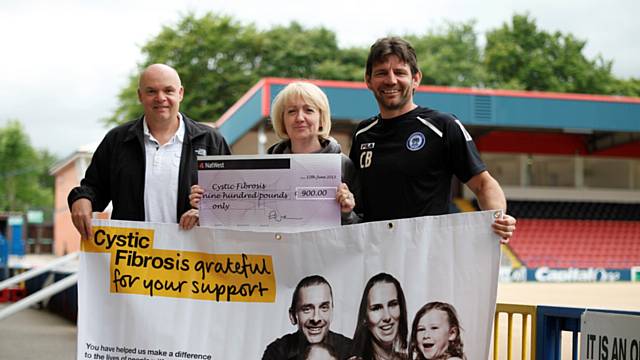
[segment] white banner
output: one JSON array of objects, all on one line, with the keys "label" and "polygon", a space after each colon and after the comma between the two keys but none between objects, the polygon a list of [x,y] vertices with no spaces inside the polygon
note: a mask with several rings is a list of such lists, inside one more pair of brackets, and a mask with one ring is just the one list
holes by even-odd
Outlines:
[{"label": "white banner", "polygon": [[[308,232],[253,232],[199,227],[189,231],[180,231],[176,225],[99,220],[94,220],[94,239],[83,242],[79,282],[78,359],[302,359],[305,351],[333,351],[340,360],[364,352],[379,344],[387,345],[397,353],[422,352],[430,356],[447,351],[451,354],[464,353],[468,359],[487,359],[496,297],[499,262],[499,240],[492,230],[493,212],[470,213],[369,223]],[[439,334],[430,332],[434,327],[443,330]],[[325,343],[307,348],[307,343]],[[297,298],[289,312],[294,294]],[[301,281],[300,291],[293,292]]]},{"label": "white banner", "polygon": [[580,360],[606,360],[610,359],[623,360],[635,360],[640,359],[640,316],[636,315],[632,315],[608,313],[586,310],[581,317]]}]

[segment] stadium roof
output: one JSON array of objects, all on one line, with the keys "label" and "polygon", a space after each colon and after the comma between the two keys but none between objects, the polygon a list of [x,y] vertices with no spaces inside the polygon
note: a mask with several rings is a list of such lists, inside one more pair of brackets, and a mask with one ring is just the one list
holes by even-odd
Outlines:
[{"label": "stadium roof", "polygon": [[[616,132],[640,132],[640,98],[613,96],[559,93],[461,88],[434,86],[419,86],[413,99],[417,104],[453,113],[466,125],[505,128],[541,129],[580,133],[591,133],[595,131]],[[230,108],[216,123],[222,133],[229,143],[233,144],[261,121],[269,116],[271,102],[277,93],[289,83],[300,79],[272,78],[264,78],[257,83]],[[318,85],[327,95],[330,101],[332,120],[335,124],[344,121],[355,122],[368,118],[378,113],[376,101],[364,82],[355,82],[316,80],[305,80]]]}]

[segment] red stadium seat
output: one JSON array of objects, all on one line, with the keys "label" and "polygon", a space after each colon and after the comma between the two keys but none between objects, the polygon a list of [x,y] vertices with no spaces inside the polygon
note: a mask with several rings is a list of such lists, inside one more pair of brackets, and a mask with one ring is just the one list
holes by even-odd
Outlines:
[{"label": "red stadium seat", "polygon": [[517,230],[509,245],[516,256],[528,267],[538,267],[542,266],[557,267],[588,267],[627,268],[640,265],[640,221],[592,220],[538,219],[518,219]]}]

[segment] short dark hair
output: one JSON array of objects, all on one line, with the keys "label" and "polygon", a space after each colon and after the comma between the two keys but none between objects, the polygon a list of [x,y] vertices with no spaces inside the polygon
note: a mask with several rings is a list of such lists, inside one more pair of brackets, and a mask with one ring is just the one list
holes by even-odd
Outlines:
[{"label": "short dark hair", "polygon": [[378,63],[383,62],[387,56],[392,55],[396,56],[410,67],[412,75],[414,75],[420,72],[417,62],[417,58],[415,50],[409,42],[399,37],[386,37],[378,39],[371,47],[367,60],[365,74],[368,79],[371,75],[373,66]]},{"label": "short dark hair", "polygon": [[321,285],[326,284],[330,290],[331,302],[333,307],[333,296],[331,287],[327,280],[323,277],[319,275],[312,275],[304,278],[298,283],[293,293],[291,305],[289,309],[289,313],[292,317],[296,318],[296,307],[299,299],[299,295],[301,288],[308,287],[316,285]]}]

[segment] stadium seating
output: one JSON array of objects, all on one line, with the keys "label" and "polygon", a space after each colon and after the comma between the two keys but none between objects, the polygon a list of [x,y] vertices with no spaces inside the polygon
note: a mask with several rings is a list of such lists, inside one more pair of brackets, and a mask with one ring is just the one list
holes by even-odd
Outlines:
[{"label": "stadium seating", "polygon": [[627,204],[584,202],[520,201],[508,201],[508,212],[518,219],[517,229],[508,245],[513,255],[524,265],[531,268],[546,266],[556,268],[590,268],[627,269],[634,266],[640,266],[640,204]]},{"label": "stadium seating", "polygon": [[640,265],[640,221],[547,219],[533,219],[519,218],[516,231],[509,245],[520,261],[528,267],[538,267],[545,266],[559,268],[580,267],[578,268],[601,267],[613,269],[626,268]]},{"label": "stadium seating", "polygon": [[508,205],[509,213],[518,218],[559,219],[600,220],[627,220],[640,221],[640,204],[636,203],[623,204],[617,203],[577,202],[528,201],[508,201]]},{"label": "stadium seating", "polygon": [[577,267],[629,268],[640,264],[640,222],[603,220],[562,220],[540,219],[519,219],[516,233],[510,243],[511,248],[517,255],[521,261],[529,267],[536,267],[545,266],[562,268]]}]

